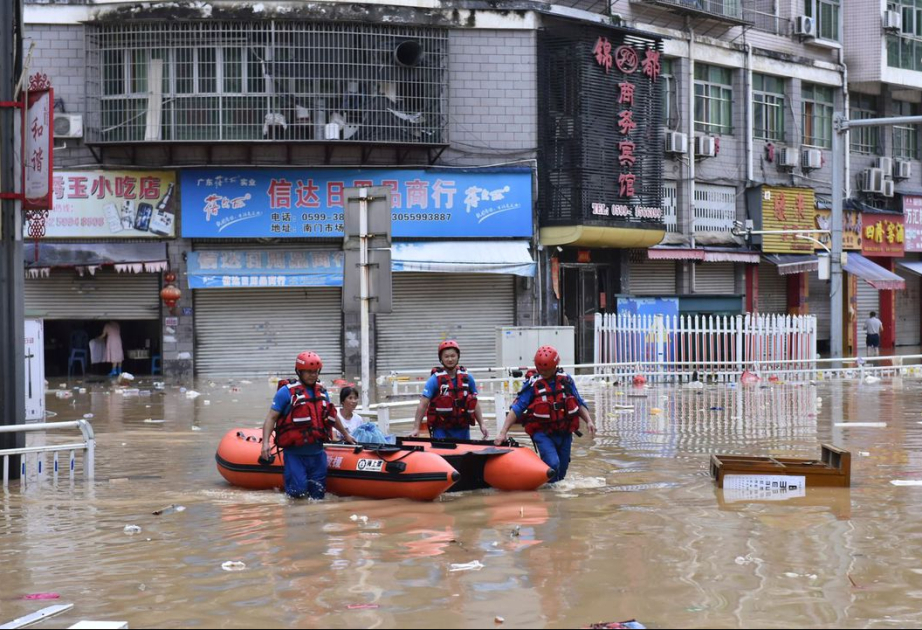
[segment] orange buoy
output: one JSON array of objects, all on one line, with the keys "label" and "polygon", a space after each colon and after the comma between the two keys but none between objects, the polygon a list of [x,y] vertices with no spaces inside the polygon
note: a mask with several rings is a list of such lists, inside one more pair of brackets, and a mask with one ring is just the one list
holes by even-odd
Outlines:
[{"label": "orange buoy", "polygon": [[534,490],[548,482],[555,475],[555,471],[547,466],[533,450],[510,440],[506,445],[498,447],[490,440],[439,440],[428,438],[412,438],[402,437],[397,440],[402,446],[421,446],[428,452],[440,455],[460,473],[461,479],[448,491],[460,491],[491,487],[502,491],[521,491]]},{"label": "orange buoy", "polygon": [[[360,446],[327,444],[325,448],[328,460],[327,491],[338,496],[355,496],[374,499],[403,498],[426,501],[433,500],[460,480],[460,474],[443,458],[422,449],[403,448],[389,445]],[[280,455],[271,465],[263,465],[257,461],[261,453],[262,429],[231,429],[219,443],[215,458],[219,473],[232,485],[253,489],[284,488],[283,459]]]}]

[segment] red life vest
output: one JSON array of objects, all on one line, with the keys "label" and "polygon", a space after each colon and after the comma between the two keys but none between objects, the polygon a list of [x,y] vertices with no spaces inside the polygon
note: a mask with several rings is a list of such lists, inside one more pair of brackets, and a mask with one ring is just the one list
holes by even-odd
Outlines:
[{"label": "red life vest", "polygon": [[532,380],[532,386],[534,390],[534,398],[526,409],[522,420],[526,432],[531,436],[538,432],[548,433],[562,431],[573,433],[579,428],[579,402],[576,396],[571,393],[568,385],[569,377],[564,373],[558,372],[553,379],[553,388],[546,378],[538,376]]},{"label": "red life vest", "polygon": [[308,398],[308,389],[300,381],[281,385],[288,388],[291,398],[289,412],[275,424],[276,443],[281,449],[330,440],[329,426],[337,414],[335,407],[326,399],[326,391],[319,383],[314,385],[313,399]]},{"label": "red life vest", "polygon": [[474,413],[477,403],[477,395],[471,391],[471,381],[470,377],[464,368],[459,365],[456,376],[453,380],[443,368],[433,368],[431,373],[437,377],[437,389],[427,409],[426,417],[430,430],[434,428],[462,428],[475,425],[475,417]]}]

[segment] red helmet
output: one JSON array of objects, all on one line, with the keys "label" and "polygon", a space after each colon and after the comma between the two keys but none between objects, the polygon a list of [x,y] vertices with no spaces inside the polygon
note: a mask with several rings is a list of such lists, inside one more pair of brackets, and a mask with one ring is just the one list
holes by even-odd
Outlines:
[{"label": "red helmet", "polygon": [[560,362],[560,357],[556,349],[551,346],[542,346],[537,351],[535,355],[535,365],[538,370],[542,371],[550,369],[556,369]]},{"label": "red helmet", "polygon": [[306,351],[299,354],[296,359],[295,370],[298,373],[303,370],[313,370],[320,371],[323,366],[320,356],[313,352],[309,351]]},{"label": "red helmet", "polygon": [[441,361],[442,352],[447,349],[455,349],[459,355],[461,354],[460,345],[454,340],[446,340],[439,345],[438,350],[438,356]]}]

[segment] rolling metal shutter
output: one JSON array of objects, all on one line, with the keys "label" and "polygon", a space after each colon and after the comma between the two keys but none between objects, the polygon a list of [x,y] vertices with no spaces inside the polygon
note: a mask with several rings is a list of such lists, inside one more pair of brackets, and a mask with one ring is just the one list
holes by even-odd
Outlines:
[{"label": "rolling metal shutter", "polygon": [[866,331],[864,323],[868,318],[871,311],[877,312],[878,316],[880,315],[879,302],[879,290],[873,287],[863,280],[858,278],[857,300],[858,312],[856,316],[858,323],[858,332],[856,342],[856,348],[861,349],[866,349]]},{"label": "rolling metal shutter", "polygon": [[902,291],[896,291],[896,346],[916,346],[922,344],[922,321],[920,321],[920,306],[922,306],[922,284],[918,275],[897,267],[896,272],[906,281],[906,288]]},{"label": "rolling metal shutter", "polygon": [[629,281],[629,291],[631,295],[662,295],[669,296],[676,295],[676,262],[671,260],[644,260],[643,262],[631,262]]},{"label": "rolling metal shutter", "polygon": [[[829,281],[820,280],[815,272],[809,275],[809,283],[808,287],[809,293],[807,302],[809,314],[817,316],[817,340],[830,340],[830,329],[831,309],[829,293],[830,289]],[[845,276],[843,274],[843,284],[845,280]]]},{"label": "rolling metal shutter", "polygon": [[151,320],[160,318],[160,274],[150,273],[118,273],[112,268],[101,268],[93,275],[79,276],[73,269],[53,269],[49,277],[25,280],[25,311],[27,316],[49,320]]},{"label": "rolling metal shutter", "polygon": [[706,263],[698,264],[695,269],[695,292],[701,294],[735,294],[735,264],[731,262],[720,262],[718,263]]},{"label": "rolling metal shutter", "polygon": [[758,299],[759,312],[767,314],[787,314],[787,276],[782,276],[778,274],[776,266],[764,261],[760,263],[758,272],[759,276]]}]

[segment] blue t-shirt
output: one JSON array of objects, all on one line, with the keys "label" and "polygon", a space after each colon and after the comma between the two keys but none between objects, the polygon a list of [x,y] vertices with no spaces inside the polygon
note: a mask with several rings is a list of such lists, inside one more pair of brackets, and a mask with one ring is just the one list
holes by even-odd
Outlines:
[{"label": "blue t-shirt", "polygon": [[[438,376],[434,374],[430,376],[425,385],[421,396],[430,400],[437,394],[438,382]],[[471,374],[467,374],[470,387],[471,394],[477,395],[478,392],[474,378]]]},{"label": "blue t-shirt", "polygon": [[[281,417],[286,416],[289,412],[291,404],[291,394],[288,387],[281,387],[275,394],[271,407],[272,410],[279,412]],[[323,448],[322,443],[312,443],[297,447],[289,447],[283,450],[291,454],[311,455],[320,452]],[[314,400],[314,393],[311,388],[305,387],[307,397],[311,400]],[[323,396],[330,403],[329,392],[325,392]]]},{"label": "blue t-shirt", "polygon": [[[519,393],[511,408],[515,413],[517,418],[520,418],[534,399],[534,381],[530,380]],[[569,374],[564,374],[565,382],[565,386],[571,395],[575,396],[578,402],[581,407],[588,407],[585,401],[580,395],[573,379]],[[554,381],[548,381],[553,389]]]}]

